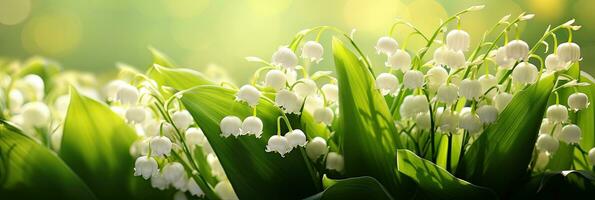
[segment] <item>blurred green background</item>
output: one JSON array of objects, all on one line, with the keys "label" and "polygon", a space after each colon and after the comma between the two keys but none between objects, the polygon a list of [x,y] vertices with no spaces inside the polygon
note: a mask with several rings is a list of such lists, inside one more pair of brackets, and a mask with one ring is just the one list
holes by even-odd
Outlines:
[{"label": "blurred green background", "polygon": [[[540,37],[548,24],[556,25],[576,17],[576,24],[584,26],[573,37],[581,45],[583,58],[582,69],[594,75],[595,53],[595,23],[593,11],[595,0],[526,0],[522,1],[504,0],[476,1],[432,0],[227,0],[56,0],[49,1],[35,0],[0,0],[0,56],[23,59],[35,55],[42,55],[61,62],[65,68],[94,72],[115,71],[115,62],[123,62],[142,69],[148,68],[151,60],[147,46],[153,46],[170,56],[178,65],[217,72],[228,71],[230,77],[240,82],[247,81],[249,73],[260,66],[243,60],[247,56],[258,56],[268,60],[277,47],[289,43],[295,33],[303,29],[320,25],[336,26],[348,32],[356,28],[355,38],[366,53],[370,55],[376,66],[383,66],[384,58],[376,55],[373,47],[377,38],[386,34],[395,17],[408,20],[428,34],[436,27],[440,19],[473,5],[486,4],[485,10],[464,16],[461,27],[471,33],[473,42],[479,40],[483,32],[488,29],[505,14],[519,15],[523,10],[537,15],[529,24],[521,26],[522,38],[531,43]],[[331,52],[328,40],[331,34],[325,34],[323,41],[327,52]],[[405,28],[399,28],[401,44],[409,31]],[[413,40],[408,47],[419,48],[422,42]],[[332,60],[328,58],[318,67],[328,68]],[[566,33],[558,35],[566,41]]]}]

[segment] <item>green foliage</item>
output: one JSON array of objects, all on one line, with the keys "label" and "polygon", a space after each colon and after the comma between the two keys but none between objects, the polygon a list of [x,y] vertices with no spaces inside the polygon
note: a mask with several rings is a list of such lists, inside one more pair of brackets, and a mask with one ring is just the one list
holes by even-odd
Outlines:
[{"label": "green foliage", "polygon": [[306,200],[323,200],[346,199],[363,199],[386,200],[391,200],[393,199],[388,192],[383,186],[382,184],[372,177],[363,176],[361,177],[348,178],[334,181],[333,185],[328,188],[322,192],[310,197],[306,198]]},{"label": "green foliage", "polygon": [[513,199],[582,199],[595,196],[595,177],[593,173],[589,171],[565,170],[567,171],[560,171],[548,172],[531,177],[523,187],[522,187],[514,194]]}]

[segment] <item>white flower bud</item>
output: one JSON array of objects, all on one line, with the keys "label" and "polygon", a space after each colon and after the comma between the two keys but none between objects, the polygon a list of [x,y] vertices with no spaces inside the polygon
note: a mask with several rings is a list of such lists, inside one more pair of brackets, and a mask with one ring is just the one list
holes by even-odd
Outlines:
[{"label": "white flower bud", "polygon": [[401,105],[400,110],[400,114],[402,118],[410,118],[415,117],[418,113],[427,112],[428,112],[429,108],[428,105],[429,105],[427,100],[425,96],[423,95],[410,95],[405,97]]},{"label": "white flower bud", "polygon": [[176,111],[172,116],[172,120],[174,125],[180,130],[185,131],[188,127],[194,123],[194,120],[191,114],[186,110]]},{"label": "white flower bud", "polygon": [[287,71],[286,69],[285,76],[286,74],[287,83],[290,85],[294,84],[297,80],[297,71],[292,69],[288,69]]},{"label": "white flower bud", "polygon": [[585,109],[588,107],[590,103],[587,95],[586,94],[577,92],[569,96],[567,101],[568,103],[569,108],[572,110],[577,111]]},{"label": "white flower bud", "polygon": [[151,185],[152,187],[160,190],[164,190],[167,189],[168,185],[168,182],[163,174],[157,173],[151,177]]},{"label": "white flower bud", "polygon": [[434,53],[433,55],[433,59],[436,64],[439,65],[447,65],[446,62],[446,58],[449,53],[448,51],[452,51],[445,46],[440,46],[442,47],[437,48]]},{"label": "white flower bud", "polygon": [[473,99],[478,100],[479,97],[482,96],[482,87],[480,81],[476,80],[468,79],[466,79],[461,81],[459,88],[459,94],[469,100]]},{"label": "white flower bud", "polygon": [[10,110],[15,110],[19,108],[23,105],[24,101],[24,99],[23,95],[21,91],[17,89],[12,89],[9,93]]},{"label": "white flower bud", "polygon": [[221,120],[220,125],[220,129],[222,133],[221,135],[224,137],[229,137],[230,135],[239,136],[241,133],[241,129],[242,123],[241,119],[235,116],[226,116]]},{"label": "white flower bud", "polygon": [[423,86],[424,82],[424,76],[422,72],[415,70],[409,70],[411,71],[407,71],[403,76],[403,83],[405,88],[412,89],[420,88]]},{"label": "white flower bud", "polygon": [[300,100],[296,94],[292,92],[286,90],[282,90],[278,92],[277,93],[275,99],[275,104],[280,107],[282,108],[285,113],[290,113],[299,114],[302,105]]},{"label": "white flower bud", "polygon": [[452,69],[458,69],[464,67],[466,63],[465,57],[463,53],[464,52],[459,51],[447,50],[444,59],[445,63],[443,63]]},{"label": "white flower bud", "polygon": [[397,50],[394,54],[388,56],[387,60],[385,64],[385,65],[397,70],[405,71],[409,70],[411,63],[411,58],[409,54],[405,51],[401,50]]},{"label": "white flower bud", "polygon": [[272,56],[272,64],[274,65],[281,66],[288,69],[295,69],[298,63],[298,59],[294,52],[290,49],[286,47],[280,47]]},{"label": "white flower bud", "polygon": [[495,61],[497,65],[501,68],[506,69],[512,69],[512,68],[514,64],[514,60],[508,58],[506,50],[508,48],[504,47],[501,47],[497,49],[495,56]]},{"label": "white flower bud", "polygon": [[536,146],[537,150],[544,151],[550,154],[551,154],[558,150],[559,144],[558,140],[547,134],[540,134],[537,140]]},{"label": "white flower bud", "polygon": [[308,59],[312,62],[313,61],[318,63],[319,62],[324,58],[322,58],[324,51],[324,50],[323,46],[319,43],[315,41],[308,41],[304,45],[303,44],[301,57],[307,59]]},{"label": "white flower bud", "polygon": [[289,132],[284,136],[287,140],[290,148],[295,148],[299,146],[304,147],[306,144],[307,143],[306,136],[300,129],[294,129],[294,130]]},{"label": "white flower bud", "polygon": [[267,72],[265,79],[265,85],[268,87],[270,87],[277,91],[282,89],[285,88],[287,79],[285,74],[282,71],[278,70],[271,70]]},{"label": "white flower bud", "polygon": [[375,83],[376,81],[376,88],[380,90],[382,95],[393,94],[397,92],[399,82],[396,76],[392,74],[386,73],[382,73],[377,76]]},{"label": "white flower bud", "polygon": [[117,100],[119,100],[122,104],[129,105],[133,105],[137,103],[139,96],[139,92],[137,88],[133,86],[128,84],[123,84],[125,85],[120,85],[116,94]]},{"label": "white flower bud", "polygon": [[39,76],[35,74],[30,74],[23,77],[23,81],[24,81],[28,88],[35,92],[35,99],[38,100],[42,100],[42,99],[44,96],[45,90],[45,86],[42,78]]},{"label": "white flower bud", "polygon": [[554,105],[552,105],[548,107],[546,114],[547,118],[553,122],[563,122],[567,120],[568,118],[568,111],[566,107],[562,105],[558,104]]},{"label": "white flower bud", "polygon": [[338,86],[335,84],[326,84],[321,87],[322,92],[324,93],[325,97],[328,101],[334,102],[338,101]]},{"label": "white flower bud", "polygon": [[445,132],[456,133],[459,126],[459,116],[455,113],[447,109],[437,113],[438,118],[437,123],[441,131]]},{"label": "white flower bud", "polygon": [[559,135],[558,134],[558,139],[563,142],[570,144],[576,144],[580,142],[581,136],[581,130],[579,126],[572,124],[570,124],[563,127]]},{"label": "white flower bud", "polygon": [[534,170],[544,170],[549,162],[550,158],[549,154],[545,152],[539,152],[536,161],[535,159],[535,163]]},{"label": "white flower bud", "polygon": [[189,146],[200,145],[202,146],[206,141],[206,138],[203,132],[200,128],[195,128],[193,127],[186,130],[185,135],[186,141]]},{"label": "white flower bud", "polygon": [[418,113],[415,119],[416,125],[419,128],[425,130],[430,130],[431,126],[431,120],[430,113],[428,112]]},{"label": "white flower bud", "polygon": [[442,84],[438,89],[437,93],[437,97],[438,101],[442,102],[449,105],[455,103],[458,98],[458,92],[459,88],[457,88],[457,86],[453,84]]},{"label": "white flower bud", "polygon": [[467,112],[469,113],[463,113],[461,114],[459,123],[461,128],[462,128],[470,133],[478,133],[482,128],[482,122],[478,115],[473,113]]},{"label": "white flower bud", "polygon": [[514,40],[509,42],[506,46],[506,52],[507,58],[511,59],[514,61],[522,60],[526,60],[528,58],[529,48],[528,44],[525,42],[521,40]]},{"label": "white flower bud", "polygon": [[172,162],[163,167],[162,172],[166,180],[172,183],[183,177],[183,176],[185,172],[184,167],[178,162]]},{"label": "white flower bud", "polygon": [[498,117],[498,110],[495,106],[489,105],[483,105],[476,110],[476,112],[480,119],[482,123],[486,124],[490,124],[496,121]]},{"label": "white flower bud", "polygon": [[290,146],[287,138],[283,136],[278,135],[274,135],[269,138],[268,143],[266,147],[266,152],[275,152],[279,153],[282,157],[292,149],[292,147]]},{"label": "white flower bud", "polygon": [[243,134],[251,134],[256,136],[256,138],[260,138],[262,133],[263,128],[263,124],[260,118],[259,118],[255,116],[250,116],[246,118],[243,120],[242,125],[241,131],[242,129]]},{"label": "white flower bud", "polygon": [[454,50],[457,51],[467,51],[469,47],[470,39],[470,37],[468,33],[462,30],[451,30],[447,35],[446,40],[446,44],[449,48]]},{"label": "white flower bud", "polygon": [[392,38],[388,36],[384,36],[384,37],[379,38],[375,47],[378,54],[382,53],[387,55],[388,56],[392,55],[397,51],[399,47],[397,41]]},{"label": "white flower bud", "polygon": [[494,105],[498,110],[500,112],[502,112],[510,102],[512,100],[513,96],[512,94],[506,93],[500,93],[493,97]]},{"label": "white flower bud", "polygon": [[230,182],[226,180],[225,180],[217,183],[214,189],[213,189],[216,194],[223,200],[238,200],[238,198]]},{"label": "white flower bud", "polygon": [[559,58],[562,62],[576,62],[580,60],[580,47],[575,43],[570,42],[566,42],[559,45],[557,49],[557,53]]},{"label": "white flower bud", "polygon": [[538,74],[538,71],[535,65],[532,64],[527,62],[523,62],[518,64],[515,68],[512,73],[512,80],[519,83],[524,84],[531,84],[536,82]]},{"label": "white flower bud", "polygon": [[22,108],[22,111],[21,116],[22,114],[24,124],[29,126],[36,127],[40,127],[49,125],[51,114],[50,116],[50,111],[48,107],[45,103],[41,102],[28,102],[30,103],[26,103]]},{"label": "white flower bud", "polygon": [[589,160],[591,164],[591,165],[595,165],[595,148],[591,148],[593,149],[589,150],[588,154]]},{"label": "white flower bud", "polygon": [[297,95],[301,97],[308,97],[306,96],[312,95],[316,93],[317,87],[316,82],[310,79],[300,79],[301,83],[297,83],[293,88]]},{"label": "white flower bud", "polygon": [[313,116],[314,119],[316,123],[323,123],[327,125],[331,125],[334,117],[334,115],[333,110],[327,107],[325,108],[319,108],[314,111]]},{"label": "white flower bud", "polygon": [[327,153],[328,153],[328,147],[325,139],[324,139],[320,137],[316,137],[311,140],[311,141],[307,143],[306,147],[306,151],[307,155],[311,160],[315,161],[319,158]]},{"label": "white flower bud", "polygon": [[128,85],[129,84],[121,80],[111,80],[104,88],[104,92],[108,101],[115,101],[117,98],[117,94],[119,90],[120,87],[124,85]]},{"label": "white flower bud", "polygon": [[142,156],[137,158],[135,162],[134,175],[137,176],[141,176],[146,180],[157,174],[158,174],[159,170],[158,169],[158,165],[155,159],[151,157],[146,156]]},{"label": "white flower bud", "polygon": [[433,88],[434,88],[438,87],[446,82],[448,78],[448,72],[443,67],[439,66],[435,66],[433,67],[427,71],[426,75],[428,79],[428,84]]},{"label": "white flower bud", "polygon": [[151,148],[155,155],[160,156],[165,155],[169,155],[171,151],[172,147],[172,143],[169,138],[168,138],[164,136],[154,136],[150,143]]},{"label": "white flower bud", "polygon": [[[498,82],[497,78],[494,76],[490,74],[487,74],[480,76],[478,79],[482,87],[482,93],[486,93],[490,88],[497,86]],[[492,93],[496,91],[495,89],[491,89],[493,90],[489,93]],[[492,94],[491,96],[493,96]]]},{"label": "white flower bud", "polygon": [[326,168],[329,170],[334,170],[340,172],[343,170],[344,166],[344,160],[343,156],[335,152],[329,152],[326,159]]},{"label": "white flower bud", "polygon": [[562,62],[556,54],[550,54],[546,57],[545,62],[545,66],[547,70],[552,71],[560,71],[565,69],[566,63]]},{"label": "white flower bud", "polygon": [[146,112],[147,112],[144,108],[140,107],[133,107],[126,110],[125,116],[129,123],[141,123],[145,120],[146,116]]},{"label": "white flower bud", "polygon": [[204,196],[204,193],[193,178],[189,178],[188,180],[187,187],[188,193],[189,191],[191,195],[195,196],[200,197]]},{"label": "white flower bud", "polygon": [[261,93],[258,89],[251,85],[243,85],[239,90],[236,95],[236,101],[243,102],[247,102],[251,107],[256,106],[259,102],[259,98],[260,100]]}]

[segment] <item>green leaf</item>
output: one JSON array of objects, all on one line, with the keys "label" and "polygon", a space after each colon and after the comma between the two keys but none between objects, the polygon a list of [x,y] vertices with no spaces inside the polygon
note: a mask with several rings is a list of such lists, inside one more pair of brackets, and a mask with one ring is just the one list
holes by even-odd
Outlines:
[{"label": "green leaf", "polygon": [[[595,79],[587,73],[581,71],[580,82],[585,82],[591,85],[584,87],[579,87],[577,91],[584,93],[588,96],[590,103],[589,107],[587,109],[579,111],[576,115],[576,124],[582,129],[582,134],[580,144],[581,148],[587,151],[595,146],[595,83]],[[579,169],[591,169],[588,160],[582,154],[579,150],[575,150],[575,166]]]},{"label": "green leaf", "polygon": [[300,117],[300,120],[301,126],[304,132],[307,133],[310,138],[319,137],[323,137],[321,138],[327,139],[329,138],[331,133],[330,132],[326,125],[322,123],[316,123],[314,120],[313,116],[309,113],[304,111]]},{"label": "green leaf", "polygon": [[134,160],[129,154],[129,148],[132,143],[137,137],[135,132],[130,126],[125,123],[123,119],[113,112],[105,105],[87,97],[80,95],[75,89],[71,89],[71,99],[65,121],[62,143],[59,155],[89,186],[100,199],[128,198],[132,195],[129,189],[129,180],[133,174]]},{"label": "green leaf", "polygon": [[172,87],[178,90],[184,90],[199,85],[211,85],[215,83],[202,74],[196,71],[190,69],[178,68],[173,69],[164,67],[158,65],[154,65],[153,67],[149,69],[148,74],[149,77],[154,80],[161,86],[165,86]]},{"label": "green leaf", "polygon": [[324,191],[310,197],[306,198],[306,200],[321,200],[350,199],[367,199],[382,200],[384,199],[389,200],[393,199],[385,188],[377,180],[372,177],[363,176],[361,177],[357,177],[338,180],[331,186]]},{"label": "green leaf", "polygon": [[425,194],[425,195],[433,199],[497,199],[496,193],[487,188],[474,185],[464,180],[457,178],[444,169],[427,160],[421,158],[411,151],[403,149],[399,149],[397,152],[398,171],[410,177],[410,178],[414,180]]},{"label": "green leaf", "polygon": [[0,199],[95,199],[94,195],[84,182],[55,154],[50,150],[42,146],[26,136],[16,131],[7,124],[0,123]]},{"label": "green leaf", "polygon": [[531,159],[534,147],[543,115],[546,109],[548,98],[553,88],[556,77],[554,75],[543,78],[535,84],[530,86],[516,94],[506,108],[500,115],[496,123],[488,126],[477,140],[469,147],[457,169],[458,176],[478,185],[490,187],[500,193],[504,193],[510,189],[511,185],[521,177],[526,174],[528,165]]},{"label": "green leaf", "polygon": [[548,172],[531,177],[524,186],[514,193],[513,199],[583,199],[595,196],[595,175],[590,171],[567,170],[565,171]]},{"label": "green leaf", "polygon": [[372,176],[384,185],[395,196],[410,193],[407,186],[396,172],[396,162],[390,162],[395,160],[398,140],[392,116],[383,97],[376,88],[373,75],[360,61],[339,39],[334,38],[332,43],[339,88],[339,124],[340,128],[336,131],[341,137],[340,144],[345,163],[345,174],[350,177],[365,176]]},{"label": "green leaf", "polygon": [[199,126],[203,131],[214,151],[218,157],[236,193],[240,199],[293,199],[307,197],[322,190],[319,176],[315,174],[313,167],[311,166],[303,148],[293,150],[283,158],[279,154],[271,152],[264,152],[269,138],[276,133],[276,118],[281,115],[280,110],[270,102],[261,98],[257,108],[257,116],[262,120],[264,127],[262,137],[247,136],[231,137],[226,138],[221,136],[219,123],[226,116],[232,115],[243,119],[252,115],[252,108],[246,104],[235,101],[235,91],[217,86],[200,86],[186,92],[181,99],[184,106],[192,115]]},{"label": "green leaf", "polygon": [[156,49],[152,47],[150,47],[148,48],[151,53],[153,59],[153,63],[156,64],[160,65],[164,67],[167,67],[171,68],[175,67],[175,65],[168,56]]}]

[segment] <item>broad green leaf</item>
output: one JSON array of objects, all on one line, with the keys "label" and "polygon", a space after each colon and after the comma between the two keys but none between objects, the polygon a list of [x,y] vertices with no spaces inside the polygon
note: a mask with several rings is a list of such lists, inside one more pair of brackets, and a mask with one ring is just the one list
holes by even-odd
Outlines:
[{"label": "broad green leaf", "polygon": [[94,100],[79,94],[75,89],[71,89],[71,99],[65,121],[61,148],[59,152],[60,157],[83,179],[100,199],[111,199],[130,198],[133,196],[129,186],[137,177],[132,177],[134,164],[134,160],[129,153],[129,148],[132,143],[137,137],[135,131],[107,106]]},{"label": "broad green leaf", "polygon": [[394,195],[398,194],[407,196],[409,191],[407,186],[396,171],[396,164],[395,160],[398,141],[396,129],[388,107],[383,97],[376,88],[373,75],[360,61],[339,39],[334,38],[332,43],[339,88],[339,128],[336,134],[340,135],[340,145],[345,163],[345,174],[350,177],[365,176],[372,176],[380,182]]},{"label": "broad green leaf", "polygon": [[94,195],[84,182],[53,152],[37,143],[8,125],[0,122],[0,199],[95,199]]},{"label": "broad green leaf", "polygon": [[398,171],[408,176],[416,182],[425,195],[433,199],[497,199],[496,193],[487,188],[474,185],[464,180],[457,178],[444,169],[427,160],[421,158],[409,150],[399,149],[397,152]]},{"label": "broad green leaf", "polygon": [[328,188],[324,191],[310,197],[306,198],[306,200],[321,200],[350,199],[367,199],[382,200],[384,199],[389,200],[393,199],[386,189],[382,185],[382,184],[372,177],[363,176],[361,177],[348,178],[340,180],[336,180],[333,185]]},{"label": "broad green leaf", "polygon": [[546,109],[548,98],[553,88],[556,77],[552,75],[543,78],[535,84],[530,86],[516,94],[510,103],[500,115],[496,123],[489,126],[485,129],[481,135],[469,148],[465,154],[457,170],[458,176],[478,185],[490,187],[500,193],[504,193],[511,188],[512,184],[517,181],[521,177],[526,174],[528,165],[531,159],[534,147],[543,115]]},{"label": "broad green leaf", "polygon": [[[577,91],[584,93],[588,96],[590,103],[589,107],[587,109],[579,111],[576,115],[576,124],[581,128],[582,132],[581,140],[580,145],[584,150],[588,151],[595,146],[595,79],[591,76],[585,72],[581,72],[580,82],[585,82],[591,85],[584,87],[579,87]],[[575,150],[575,166],[578,169],[591,169],[591,166],[588,165],[589,163],[579,150]]]},{"label": "broad green leaf", "polygon": [[562,171],[548,172],[531,177],[524,186],[521,187],[513,194],[512,199],[586,199],[595,196],[595,176],[592,171],[587,171],[568,170]]},{"label": "broad green leaf", "polygon": [[246,104],[235,101],[235,91],[217,86],[199,86],[184,93],[181,99],[184,106],[192,115],[198,125],[203,131],[214,151],[218,157],[236,193],[240,199],[289,199],[304,198],[321,191],[320,176],[316,174],[307,157],[303,148],[294,149],[283,157],[276,153],[265,151],[268,139],[277,132],[277,117],[281,115],[280,110],[271,103],[261,98],[256,110],[257,116],[262,120],[264,127],[261,139],[253,136],[221,137],[219,122],[226,116],[232,115],[243,119],[252,115],[252,108]]},{"label": "broad green leaf", "polygon": [[200,73],[196,71],[190,69],[178,68],[175,69],[163,67],[158,65],[154,65],[153,67],[149,69],[148,74],[149,77],[154,80],[161,86],[165,86],[172,87],[178,90],[184,90],[199,85],[210,85],[215,83],[210,81],[207,77]]},{"label": "broad green leaf", "polygon": [[156,64],[160,65],[164,67],[168,67],[171,68],[175,67],[175,63],[166,55],[158,50],[152,47],[150,47],[148,48],[151,53],[153,59],[153,63]]}]

